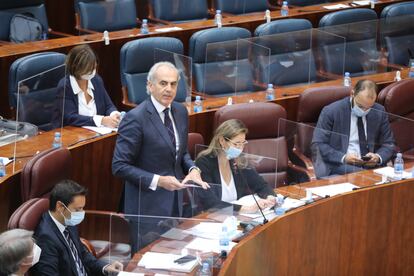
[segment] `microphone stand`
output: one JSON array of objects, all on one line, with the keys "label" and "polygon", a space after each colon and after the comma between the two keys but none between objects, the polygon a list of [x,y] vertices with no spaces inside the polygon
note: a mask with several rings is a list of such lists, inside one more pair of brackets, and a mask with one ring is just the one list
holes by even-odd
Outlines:
[{"label": "microphone stand", "polygon": [[239,167],[237,165],[236,161],[232,160],[233,166],[235,170],[235,171],[240,177],[242,181],[246,186],[249,190],[250,194],[253,198],[263,218],[263,225],[267,223],[268,221],[268,220],[264,214],[262,209],[258,203],[256,198],[249,185],[245,180],[241,172]]}]

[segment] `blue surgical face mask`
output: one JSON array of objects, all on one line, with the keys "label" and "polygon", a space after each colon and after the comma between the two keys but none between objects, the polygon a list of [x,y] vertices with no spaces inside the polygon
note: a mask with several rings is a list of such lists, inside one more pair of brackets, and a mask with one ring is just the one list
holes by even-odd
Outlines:
[{"label": "blue surgical face mask", "polygon": [[225,150],[226,158],[229,160],[234,159],[238,157],[239,157],[242,152],[242,150],[232,146],[229,147],[229,148]]},{"label": "blue surgical face mask", "polygon": [[[355,102],[354,103],[352,108],[352,112],[355,116],[359,117],[363,117],[367,115],[370,111],[370,109],[365,110],[367,111],[362,110]],[[353,100],[354,101],[354,98]]]},{"label": "blue surgical face mask", "polygon": [[71,214],[71,215],[70,219],[68,219],[62,214],[63,218],[64,216],[65,225],[68,226],[75,226],[79,224],[83,221],[85,215],[85,211],[71,212],[63,203],[63,205]]}]

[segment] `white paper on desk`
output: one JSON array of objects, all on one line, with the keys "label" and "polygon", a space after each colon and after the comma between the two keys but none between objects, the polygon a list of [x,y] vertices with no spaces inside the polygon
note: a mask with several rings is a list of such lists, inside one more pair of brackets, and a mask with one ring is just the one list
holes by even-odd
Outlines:
[{"label": "white paper on desk", "polygon": [[370,3],[370,1],[362,0],[364,1],[355,1],[351,2],[353,3],[360,6],[365,5],[369,5]]},{"label": "white paper on desk", "polygon": [[12,162],[12,160],[8,158],[4,157],[0,157],[0,158],[3,162],[3,163],[5,166],[11,162]]},{"label": "white paper on desk", "polygon": [[349,8],[349,6],[348,5],[340,4],[335,4],[337,5],[332,5],[324,6],[322,7],[328,10],[333,10],[345,8]]},{"label": "white paper on desk", "polygon": [[[252,195],[247,195],[237,200],[232,202],[232,204],[235,204],[244,206],[248,206],[255,205],[257,204],[254,199]],[[253,213],[244,213],[240,212],[240,215],[251,218],[263,217],[259,210],[257,212]],[[269,208],[264,208],[266,209],[262,209],[262,210],[265,215],[274,212]],[[254,196],[258,201],[260,198],[256,193]]]},{"label": "white paper on desk", "polygon": [[[219,240],[221,231],[222,231],[222,223],[208,222],[201,222],[195,226],[186,230],[183,230],[188,234],[190,234],[199,237],[212,240]],[[237,230],[231,235],[231,239],[239,234],[243,231]]]},{"label": "white paper on desk", "polygon": [[[220,247],[219,241],[213,241],[209,239],[199,238],[195,238],[195,239],[185,246],[185,248],[204,252],[212,252],[219,253],[221,252]],[[229,246],[229,250],[230,250],[237,244],[234,242],[230,242]]]},{"label": "white paper on desk", "polygon": [[184,231],[176,228],[171,228],[171,229],[161,235],[162,237],[175,240],[182,240],[188,236]]},{"label": "white paper on desk", "polygon": [[128,272],[122,271],[120,272],[116,275],[121,276],[145,276],[145,274],[143,273],[138,273]]},{"label": "white paper on desk", "polygon": [[359,188],[359,187],[351,183],[343,183],[339,184],[336,184],[311,188],[307,188],[312,191],[312,193],[317,195],[321,197],[332,196],[352,191],[355,188]]},{"label": "white paper on desk", "polygon": [[197,264],[197,260],[196,259],[192,261],[182,264],[173,262],[183,256],[180,255],[170,254],[151,252],[146,252],[141,259],[138,264],[138,266],[144,267],[147,269],[160,269],[176,271],[181,272],[185,272],[187,273],[192,271]]},{"label": "white paper on desk", "polygon": [[[384,167],[382,168],[376,169],[375,168],[374,173],[382,175],[388,177],[386,178],[396,179],[394,172],[394,168],[392,167]],[[404,179],[412,178],[412,174],[408,172],[404,171],[402,177]]]},{"label": "white paper on desk", "polygon": [[178,27],[167,27],[165,28],[161,28],[155,29],[155,32],[166,32],[175,31],[182,30],[182,28]]},{"label": "white paper on desk", "polygon": [[287,197],[289,198],[285,198],[282,206],[286,211],[297,208],[306,204],[306,201],[302,200],[295,199],[291,198]]},{"label": "white paper on desk", "polygon": [[117,128],[111,128],[102,126],[100,127],[87,126],[83,126],[83,128],[96,132],[102,135],[108,134],[112,132],[117,132]]}]

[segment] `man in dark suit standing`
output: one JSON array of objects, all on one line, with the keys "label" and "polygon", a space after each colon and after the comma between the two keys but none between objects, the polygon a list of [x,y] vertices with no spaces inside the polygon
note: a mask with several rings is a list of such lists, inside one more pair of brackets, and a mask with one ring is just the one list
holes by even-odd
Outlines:
[{"label": "man in dark suit standing", "polygon": [[[315,130],[312,143],[322,161],[325,166],[325,172],[317,176],[324,176],[332,174],[344,174],[353,172],[386,164],[393,157],[395,145],[388,118],[382,105],[375,103],[377,95],[377,87],[375,83],[369,80],[359,80],[355,86],[350,97],[345,98],[335,102],[323,108],[318,120],[317,126]],[[318,171],[317,164],[315,170]]]},{"label": "man in dark suit standing", "polygon": [[49,211],[43,214],[42,218],[34,234],[36,242],[42,250],[39,261],[31,270],[32,275],[63,275],[67,276],[100,275],[108,275],[122,271],[123,265],[118,262],[108,264],[95,258],[82,244],[75,226],[82,222],[85,213],[83,210],[85,204],[87,189],[74,182],[69,180],[63,180],[55,186],[50,195],[50,204]]},{"label": "man in dark suit standing", "polygon": [[[202,181],[199,170],[191,159],[187,149],[188,131],[188,113],[186,107],[180,103],[174,102],[180,74],[173,64],[166,62],[161,62],[154,65],[150,70],[148,75],[147,92],[151,96],[125,115],[120,124],[112,165],[113,174],[125,180],[124,193],[124,214],[155,216],[182,216],[183,189],[188,181],[192,181],[204,188],[208,188],[208,184]],[[151,230],[156,232],[155,227],[159,222],[144,223],[141,218],[139,228],[141,243],[139,247],[143,246],[142,236]],[[133,234],[131,238],[135,239],[133,251],[137,249],[137,235]],[[133,233],[139,230],[135,229]]]}]

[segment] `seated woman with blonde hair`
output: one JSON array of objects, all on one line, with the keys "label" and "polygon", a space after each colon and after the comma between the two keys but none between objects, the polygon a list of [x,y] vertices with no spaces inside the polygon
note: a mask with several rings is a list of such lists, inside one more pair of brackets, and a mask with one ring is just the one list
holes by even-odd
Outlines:
[{"label": "seated woman with blonde hair", "polygon": [[[274,197],[275,193],[262,177],[252,168],[247,166],[245,158],[240,156],[246,143],[247,145],[246,136],[248,130],[240,120],[232,119],[224,122],[217,128],[208,148],[200,153],[197,158],[196,164],[201,171],[202,180],[213,184],[209,190],[196,189],[196,193],[200,200],[204,210],[212,208],[219,208],[239,199],[244,196],[255,193],[260,197],[257,202],[261,208],[271,207],[275,205],[276,201]],[[247,206],[242,206],[234,204],[234,210],[246,213],[253,213],[258,211],[257,203]]]}]

